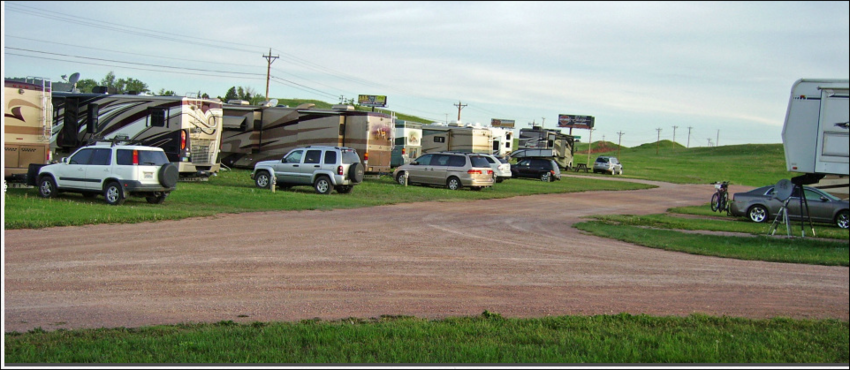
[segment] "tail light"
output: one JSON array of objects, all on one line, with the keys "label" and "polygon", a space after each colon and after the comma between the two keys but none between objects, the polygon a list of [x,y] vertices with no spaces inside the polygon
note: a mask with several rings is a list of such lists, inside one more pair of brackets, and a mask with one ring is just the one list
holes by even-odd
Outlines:
[{"label": "tail light", "polygon": [[343,166],[338,166],[337,170],[337,174],[340,175],[344,175],[343,168]]},{"label": "tail light", "polygon": [[139,163],[139,155],[138,150],[133,150],[132,161],[133,165],[138,165]]},{"label": "tail light", "polygon": [[403,155],[407,154],[406,153],[406,148],[402,148],[401,153]]},{"label": "tail light", "polygon": [[186,132],[187,131],[183,130],[181,132],[181,146],[180,148],[181,150],[186,149]]},{"label": "tail light", "polygon": [[369,156],[368,152],[365,152],[364,155],[364,161],[368,161],[369,157]]},{"label": "tail light", "polygon": [[483,173],[481,170],[477,170],[471,169],[466,172],[469,174],[477,174],[479,175]]}]

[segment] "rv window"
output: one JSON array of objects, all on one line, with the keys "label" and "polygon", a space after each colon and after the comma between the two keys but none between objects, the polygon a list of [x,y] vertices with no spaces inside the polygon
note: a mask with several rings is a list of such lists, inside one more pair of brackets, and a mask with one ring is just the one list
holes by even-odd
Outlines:
[{"label": "rv window", "polygon": [[435,136],[434,137],[434,142],[437,143],[445,143],[445,137]]},{"label": "rv window", "polygon": [[82,149],[70,158],[68,164],[89,164],[92,155],[94,150],[92,149]]},{"label": "rv window", "polygon": [[96,104],[89,104],[87,110],[87,121],[86,132],[91,134],[97,132],[99,113],[99,106]]},{"label": "rv window", "polygon": [[150,127],[166,127],[166,116],[167,110],[162,108],[150,108],[149,112],[150,116]]}]

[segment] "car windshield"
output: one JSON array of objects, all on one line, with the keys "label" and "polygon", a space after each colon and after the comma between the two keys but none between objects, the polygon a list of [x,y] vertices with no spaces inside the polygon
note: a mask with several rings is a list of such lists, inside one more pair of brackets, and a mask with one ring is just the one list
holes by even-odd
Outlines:
[{"label": "car windshield", "polygon": [[607,163],[608,161],[608,159],[606,158],[600,157],[596,159],[596,162],[601,163]]}]

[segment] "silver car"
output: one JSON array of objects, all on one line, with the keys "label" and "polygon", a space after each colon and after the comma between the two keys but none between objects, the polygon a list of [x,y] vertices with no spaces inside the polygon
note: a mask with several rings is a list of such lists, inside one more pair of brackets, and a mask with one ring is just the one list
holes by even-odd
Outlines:
[{"label": "silver car", "polygon": [[[771,220],[778,214],[784,202],[774,197],[774,185],[768,185],[746,192],[734,194],[730,206],[730,211],[733,216],[748,217],[751,221],[759,223]],[[843,229],[847,229],[850,222],[848,218],[848,201],[840,199],[830,194],[815,188],[803,187],[812,221],[822,223],[833,223]],[[801,213],[799,188],[795,187],[792,193],[787,206],[789,219],[800,220]]]},{"label": "silver car", "polygon": [[618,174],[621,175],[623,174],[623,166],[616,157],[604,156],[599,156],[595,161],[593,165],[593,172],[596,173],[598,172],[609,173],[612,175]]},{"label": "silver car", "polygon": [[299,185],[312,185],[317,193],[325,195],[335,190],[339,193],[346,194],[351,192],[355,185],[362,183],[364,175],[364,167],[361,163],[359,157],[354,149],[347,147],[317,146],[305,146],[307,147],[293,149],[280,160],[261,161],[255,164],[251,177],[258,188],[269,188],[273,186],[284,188]]},{"label": "silver car", "polygon": [[494,185],[493,171],[488,162],[482,154],[454,152],[438,152],[423,155],[411,162],[395,169],[393,176],[398,184],[418,184],[444,186],[451,190],[456,190],[466,186],[474,190],[479,190]]}]

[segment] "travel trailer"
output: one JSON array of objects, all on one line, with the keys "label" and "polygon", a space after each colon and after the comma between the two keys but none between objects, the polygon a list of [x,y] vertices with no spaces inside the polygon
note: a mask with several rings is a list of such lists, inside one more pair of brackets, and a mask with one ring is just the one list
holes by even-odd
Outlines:
[{"label": "travel trailer", "polygon": [[80,147],[104,140],[125,139],[141,145],[163,148],[169,160],[177,165],[182,180],[203,180],[219,171],[220,165],[217,160],[221,137],[222,105],[220,101],[200,98],[168,96],[116,95],[92,93],[53,92],[54,124],[51,143],[54,159],[68,156]]},{"label": "travel trailer", "polygon": [[422,128],[423,124],[415,122],[396,119],[395,122],[395,144],[392,151],[391,167],[397,167],[406,164],[420,156],[422,153],[421,138],[422,140]]},{"label": "travel trailer", "polygon": [[448,125],[432,124],[422,126],[422,154],[440,151],[453,151],[492,154],[492,133],[489,128],[468,126],[461,125],[459,121]]},{"label": "travel trailer", "polygon": [[513,130],[499,127],[490,127],[493,145],[492,150],[492,154],[501,157],[509,156],[513,149]]},{"label": "travel trailer", "polygon": [[292,149],[309,145],[345,146],[356,150],[365,168],[365,173],[390,173],[391,156],[394,134],[392,119],[389,115],[383,113],[356,111],[352,105],[337,105],[330,109],[315,109],[313,104],[306,104],[295,108],[271,106],[253,106],[225,104],[223,108],[224,112],[224,126],[221,149],[221,162],[224,166],[253,169],[255,163],[266,160],[279,160]]},{"label": "travel trailer", "polygon": [[53,115],[51,97],[51,81],[43,79],[28,78],[26,82],[4,79],[4,101],[5,105],[4,118],[4,180],[8,183],[25,183],[29,164],[48,164],[52,158],[49,145],[52,129]]},{"label": "travel trailer", "polygon": [[562,134],[560,130],[550,129],[545,129],[539,126],[520,129],[520,134],[518,142],[518,148],[510,155],[515,158],[534,156],[542,152],[549,153],[548,150],[552,150],[553,159],[565,170],[569,170],[573,165],[573,157],[575,149],[575,140],[574,136]]},{"label": "travel trailer", "polygon": [[849,84],[847,79],[800,79],[793,84],[782,133],[787,171],[804,173],[796,182],[808,184],[815,183],[826,175],[848,175],[850,159],[850,135],[847,128],[850,123],[850,110],[848,88]]}]

